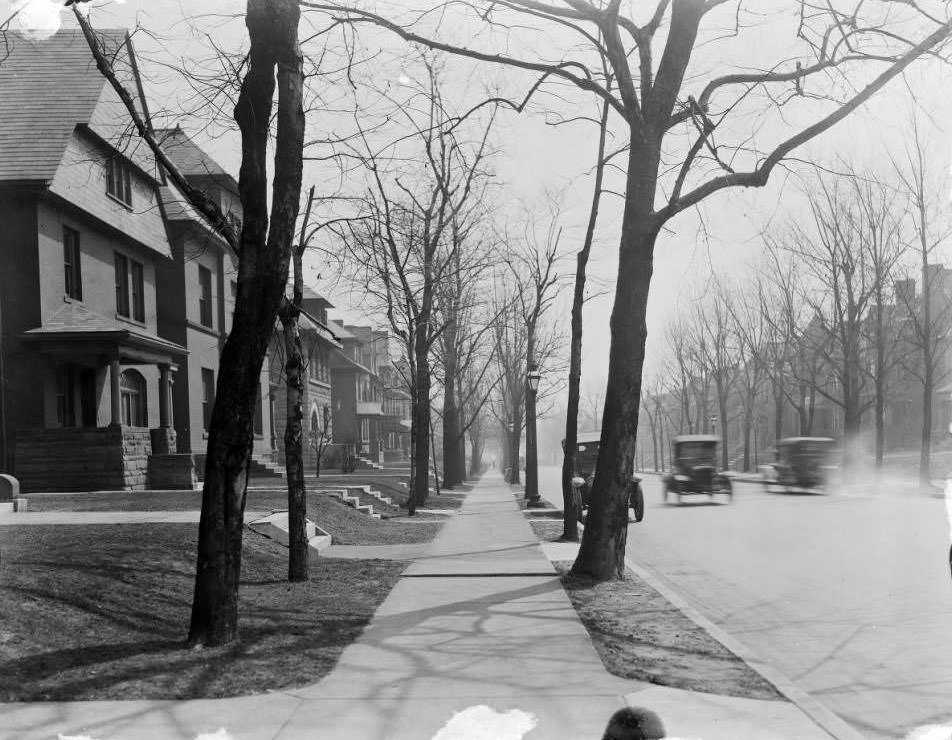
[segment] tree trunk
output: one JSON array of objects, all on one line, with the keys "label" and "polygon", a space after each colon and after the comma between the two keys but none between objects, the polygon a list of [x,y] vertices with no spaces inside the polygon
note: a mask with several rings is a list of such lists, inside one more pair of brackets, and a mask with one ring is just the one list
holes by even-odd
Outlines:
[{"label": "tree trunk", "polygon": [[753,420],[755,399],[752,393],[748,393],[747,402],[744,412],[743,429],[743,470],[748,473],[751,469],[751,437],[753,424]]},{"label": "tree trunk", "polygon": [[303,459],[303,354],[298,323],[299,307],[292,302],[282,307],[281,318],[284,329],[286,360],[285,366],[287,393],[287,419],[284,438],[288,496],[288,517],[289,553],[288,580],[292,582],[306,581],[309,577],[308,568],[308,544],[306,534],[306,496]]},{"label": "tree trunk", "polygon": [[[448,489],[463,483],[464,469],[459,467],[460,416],[458,404],[457,385],[458,364],[457,359],[457,328],[455,318],[451,317],[447,321],[443,329],[444,365],[445,374],[444,385],[443,426],[442,448],[443,454],[443,485]],[[455,312],[456,308],[452,307],[450,312]]]},{"label": "tree trunk", "polygon": [[426,323],[418,325],[415,340],[415,390],[413,402],[413,425],[415,429],[415,441],[412,465],[414,470],[412,497],[413,501],[413,514],[417,508],[425,505],[429,491],[429,464],[430,410],[429,406],[430,392],[430,375]]},{"label": "tree trunk", "polygon": [[773,381],[774,410],[775,414],[774,423],[774,444],[776,445],[783,437],[783,421],[784,399],[783,389],[780,382]]},{"label": "tree trunk", "polygon": [[721,466],[724,471],[729,468],[729,436],[727,398],[727,391],[726,384],[719,378],[716,387],[718,398],[718,409],[720,417],[721,437]]},{"label": "tree trunk", "polygon": [[[877,289],[877,304],[875,318],[876,345],[876,369],[874,406],[875,420],[875,466],[877,471],[882,470],[885,445],[885,402],[886,386],[885,370],[886,366],[885,349],[885,338],[883,308],[883,298],[881,289]],[[877,285],[882,286],[882,278],[877,275]]]},{"label": "tree trunk", "polygon": [[602,423],[602,436],[587,523],[573,572],[604,580],[623,578],[625,549],[628,529],[628,485],[631,479],[641,394],[641,383],[647,334],[646,310],[653,265],[653,252],[658,230],[652,214],[659,154],[636,136],[631,136],[628,165],[627,190],[619,252],[619,275],[610,323],[611,337],[608,376]]},{"label": "tree trunk", "polygon": [[[237,613],[243,522],[248,470],[253,448],[253,417],[261,368],[286,283],[300,196],[304,128],[302,59],[297,38],[299,6],[290,0],[248,0],[246,19],[251,44],[247,70],[234,113],[242,135],[242,160],[238,184],[244,218],[240,243],[238,292],[232,329],[223,347],[208,440],[198,545],[195,586],[188,641],[192,644],[219,645],[237,640]],[[277,67],[278,107],[270,228],[268,213],[267,148]]]},{"label": "tree trunk", "polygon": [[[919,481],[921,486],[929,486],[931,482],[931,449],[933,422],[933,400],[935,381],[934,373],[936,366],[933,341],[936,331],[932,319],[932,289],[928,268],[928,249],[924,233],[920,229],[921,255],[922,311],[922,325],[924,330],[920,332],[923,354],[923,376],[922,421],[919,468]],[[920,223],[924,223],[925,215],[920,209]]]},{"label": "tree trunk", "polygon": [[932,404],[934,392],[934,379],[932,359],[929,355],[924,371],[923,380],[921,441],[919,467],[919,481],[921,486],[931,486],[931,448],[933,421],[933,413]]}]

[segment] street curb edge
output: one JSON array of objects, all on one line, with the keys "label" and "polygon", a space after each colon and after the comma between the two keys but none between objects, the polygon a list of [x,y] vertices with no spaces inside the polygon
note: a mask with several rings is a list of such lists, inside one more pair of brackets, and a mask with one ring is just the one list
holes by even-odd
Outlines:
[{"label": "street curb edge", "polygon": [[634,562],[626,556],[625,563],[630,570],[656,590],[670,603],[769,682],[787,699],[836,740],[868,740],[832,711],[811,696],[773,666],[762,659],[752,650],[709,620],[651,570]]}]

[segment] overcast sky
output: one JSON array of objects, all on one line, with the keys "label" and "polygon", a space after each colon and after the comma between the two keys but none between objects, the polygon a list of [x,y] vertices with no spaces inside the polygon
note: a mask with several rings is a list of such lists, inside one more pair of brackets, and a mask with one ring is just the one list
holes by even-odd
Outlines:
[{"label": "overcast sky", "polygon": [[[658,360],[663,327],[678,306],[704,290],[713,268],[734,278],[758,259],[760,230],[769,222],[798,217],[800,200],[785,172],[777,172],[767,188],[749,191],[725,191],[706,201],[697,211],[677,216],[658,243],[649,311],[649,367]],[[90,16],[95,27],[142,27],[134,39],[152,107],[160,116],[193,104],[193,95],[167,66],[207,55],[209,37],[226,50],[240,50],[245,43],[242,0],[149,0],[129,0],[95,4]],[[549,126],[537,108],[535,113],[521,116],[507,113],[501,118],[495,141],[500,151],[493,165],[508,202],[542,203],[546,190],[563,192],[566,247],[579,242],[591,195],[590,175],[598,133],[591,123]],[[903,81],[896,81],[870,105],[798,153],[800,157],[830,163],[838,157],[868,166],[884,164],[886,150],[900,151],[910,111],[917,106],[937,124],[930,129],[943,169],[949,168],[945,123],[949,120],[952,71],[935,63],[918,65]],[[789,42],[791,3],[778,0],[756,4],[763,13],[756,30],[747,30],[737,39],[706,45],[697,53],[689,86],[700,87],[708,72],[729,63],[751,64],[751,58],[774,51]],[[491,86],[514,92],[524,88],[524,78],[496,67],[465,61],[448,71],[462,100],[475,98]],[[595,378],[607,364],[610,291],[587,304],[586,315],[586,376]],[[594,274],[610,285],[615,275],[620,197],[605,196],[592,268]],[[189,130],[228,169],[237,175],[239,153],[236,135],[213,136],[216,131],[199,131]],[[376,74],[392,76],[396,85],[404,74],[397,58],[405,49],[397,39],[376,35],[367,40],[368,49],[382,43],[391,53],[375,67]],[[559,104],[569,109],[594,113],[595,104],[586,94],[572,91]],[[567,327],[571,288],[567,283],[551,318]],[[539,45],[521,52],[545,53],[541,47],[558,39],[533,37],[526,43]],[[319,167],[309,164],[305,182],[322,182]],[[328,297],[343,309],[352,299],[338,292]],[[312,132],[321,132],[322,118],[312,115],[308,123]],[[728,27],[734,17],[713,17],[713,26]],[[328,270],[312,258],[311,275]],[[0,0],[0,14],[5,18],[11,3]],[[574,271],[574,260],[567,260],[563,270],[567,276]],[[763,131],[764,146],[770,141],[770,126]],[[457,28],[464,39],[471,29]],[[348,311],[347,318],[356,319],[359,313]],[[328,290],[326,281],[316,286]]]}]

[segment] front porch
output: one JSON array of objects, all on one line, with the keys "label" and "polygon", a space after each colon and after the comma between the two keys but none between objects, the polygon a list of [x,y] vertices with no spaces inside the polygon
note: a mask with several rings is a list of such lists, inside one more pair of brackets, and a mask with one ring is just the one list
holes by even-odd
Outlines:
[{"label": "front porch", "polygon": [[171,386],[177,359],[187,352],[180,346],[156,336],[143,327],[130,326],[78,307],[70,307],[47,325],[27,332],[22,337],[45,359],[36,367],[37,381],[43,383],[43,426],[22,427],[15,430],[14,468],[24,491],[134,490],[149,488],[191,488],[194,484],[194,463],[189,455],[176,455],[176,440],[171,413]]}]

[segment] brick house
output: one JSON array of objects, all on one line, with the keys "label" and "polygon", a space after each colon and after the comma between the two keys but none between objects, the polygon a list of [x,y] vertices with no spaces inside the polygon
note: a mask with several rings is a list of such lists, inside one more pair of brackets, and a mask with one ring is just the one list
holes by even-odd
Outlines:
[{"label": "brick house", "polygon": [[[327,309],[334,307],[327,299],[305,286],[299,326],[306,366],[306,379],[303,398],[305,442],[304,459],[306,470],[316,465],[317,443],[323,433],[328,440],[334,437],[331,356],[342,349],[342,343],[328,322]],[[284,434],[287,418],[284,339],[282,327],[279,322],[270,344],[270,405],[274,429],[275,463],[284,464]]]},{"label": "brick house", "polygon": [[378,354],[374,342],[379,339],[379,333],[369,327],[347,326],[331,321],[330,328],[341,341],[342,348],[330,355],[333,437],[334,443],[345,446],[349,451],[371,462],[380,462],[382,447],[380,434],[383,417],[383,384],[377,369]]},{"label": "brick house", "polygon": [[[149,150],[126,125],[127,113],[109,84],[98,74],[80,30],[63,30],[45,41],[31,41],[7,34],[9,55],[0,66],[0,205],[4,223],[0,240],[0,464],[18,476],[24,490],[132,489],[145,487],[150,455],[174,451],[170,394],[171,377],[187,354],[182,344],[162,337],[158,328],[157,275],[172,259],[172,249],[162,215],[161,176]],[[120,76],[147,118],[130,39],[123,30],[103,34]]]},{"label": "brick house", "polygon": [[[219,370],[219,357],[230,330],[237,288],[237,257],[225,241],[204,217],[194,209],[170,182],[160,189],[171,245],[172,260],[166,261],[158,271],[158,331],[164,337],[186,348],[189,352],[181,361],[172,392],[175,428],[179,452],[194,454],[199,475],[203,472],[209,424]],[[180,127],[155,132],[163,150],[190,183],[216,203],[237,228],[242,221],[237,183],[215,160],[195,144]],[[273,442],[271,413],[267,413],[269,398],[268,359],[262,364],[254,423],[254,456],[270,458]]]},{"label": "brick house", "polygon": [[388,463],[408,461],[410,454],[411,396],[407,388],[408,368],[401,369],[393,364],[389,351],[389,340],[379,343],[378,369],[382,384],[383,401],[382,406],[384,416],[380,422],[380,435],[382,447],[382,462]]}]

